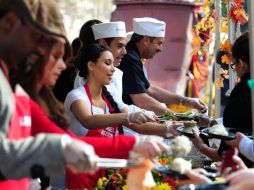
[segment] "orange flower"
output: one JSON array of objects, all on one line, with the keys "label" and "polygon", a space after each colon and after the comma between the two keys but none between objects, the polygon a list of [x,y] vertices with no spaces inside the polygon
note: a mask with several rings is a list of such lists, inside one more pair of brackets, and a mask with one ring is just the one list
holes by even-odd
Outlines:
[{"label": "orange flower", "polygon": [[221,62],[225,64],[230,64],[231,62],[231,57],[225,54],[225,56],[224,54],[221,58]]},{"label": "orange flower", "polygon": [[224,0],[224,4],[228,3],[228,0]]},{"label": "orange flower", "polygon": [[223,84],[224,78],[218,78],[220,79],[215,79],[215,87],[218,89],[222,87],[224,87],[224,82]]},{"label": "orange flower", "polygon": [[241,6],[243,5],[234,5],[234,6],[230,8],[229,15],[232,20],[237,23],[243,24],[247,22],[248,20],[248,16],[245,11],[243,7]]},{"label": "orange flower", "polygon": [[229,41],[230,40],[227,40],[219,46],[222,46],[220,47],[222,51],[225,51],[230,52],[232,47],[232,46]]}]

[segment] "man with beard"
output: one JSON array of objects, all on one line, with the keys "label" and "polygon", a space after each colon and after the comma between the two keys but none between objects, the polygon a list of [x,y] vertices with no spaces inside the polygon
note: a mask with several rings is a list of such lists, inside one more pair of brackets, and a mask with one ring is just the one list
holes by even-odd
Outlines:
[{"label": "man with beard", "polygon": [[[2,164],[0,166],[0,189],[26,189],[27,182],[17,184],[15,180],[7,181],[3,181],[6,179],[19,179],[23,177],[37,177],[45,175],[60,175],[64,173],[66,164],[78,172],[90,171],[94,172],[97,169],[95,161],[97,157],[92,146],[77,140],[72,139],[67,135],[60,135],[52,134],[50,135],[40,134],[35,137],[30,137],[31,125],[31,117],[25,114],[30,111],[25,109],[26,104],[18,105],[21,101],[15,104],[15,96],[24,95],[20,88],[16,88],[14,97],[8,81],[9,70],[18,70],[21,74],[29,70],[29,64],[36,64],[38,59],[47,59],[54,40],[66,42],[64,27],[61,15],[57,9],[56,2],[49,0],[0,0],[0,142],[0,160]],[[17,112],[23,112],[24,116],[20,118]],[[28,100],[23,96],[24,103]]]},{"label": "man with beard", "polygon": [[123,72],[123,101],[127,104],[133,104],[139,107],[144,109],[153,111],[157,114],[162,114],[170,110],[166,107],[161,104],[161,102],[167,104],[181,104],[195,108],[202,112],[206,112],[207,107],[200,99],[184,97],[170,92],[157,86],[150,84],[144,72],[142,60],[145,59],[152,59],[155,54],[162,51],[163,47],[164,39],[165,35],[166,23],[153,18],[146,17],[142,18],[133,18],[133,34],[130,41],[127,46],[127,53],[122,60],[119,67]]}]

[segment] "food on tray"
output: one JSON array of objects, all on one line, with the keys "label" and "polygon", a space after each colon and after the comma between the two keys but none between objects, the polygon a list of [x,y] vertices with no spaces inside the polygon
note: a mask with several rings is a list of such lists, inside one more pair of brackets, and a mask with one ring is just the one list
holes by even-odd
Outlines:
[{"label": "food on tray", "polygon": [[224,125],[218,124],[214,125],[213,126],[209,128],[209,132],[213,134],[225,136],[228,136],[228,133],[225,128]]},{"label": "food on tray", "polygon": [[152,164],[150,160],[144,160],[144,164],[141,165],[137,167],[130,168],[127,177],[127,183],[128,189],[133,190],[145,190],[155,186],[156,185],[153,178],[151,171],[152,167]]},{"label": "food on tray", "polygon": [[190,151],[192,147],[191,142],[188,137],[182,136],[179,136],[175,137],[172,141],[172,145],[170,147],[170,151],[171,151],[173,155],[180,157],[181,156],[186,156]]},{"label": "food on tray", "polygon": [[183,121],[194,120],[198,120],[198,116],[197,116],[196,112],[192,111],[188,111],[188,112],[181,113],[173,112],[166,112],[163,114],[157,117],[159,118],[164,121],[164,120],[168,120]]},{"label": "food on tray", "polygon": [[180,173],[183,174],[185,173],[192,168],[192,165],[190,161],[185,160],[182,158],[175,158],[171,163],[170,165],[169,165],[171,169]]},{"label": "food on tray", "polygon": [[197,126],[197,122],[193,120],[189,120],[191,121],[184,121],[183,123],[186,128],[189,127],[193,127]]},{"label": "food on tray", "polygon": [[197,126],[197,122],[192,120],[190,121],[185,121],[183,122],[184,126],[184,129],[183,127],[182,132],[189,133],[193,134],[191,133],[193,133],[192,130],[196,131],[198,135],[199,133],[199,128]]}]

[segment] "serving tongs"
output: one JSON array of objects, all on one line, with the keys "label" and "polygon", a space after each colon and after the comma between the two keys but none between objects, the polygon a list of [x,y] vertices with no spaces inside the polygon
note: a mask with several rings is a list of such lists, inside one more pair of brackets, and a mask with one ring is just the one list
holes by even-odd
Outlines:
[{"label": "serving tongs", "polygon": [[143,163],[137,160],[132,160],[120,159],[104,158],[99,158],[97,161],[97,166],[101,168],[125,168],[141,166]]},{"label": "serving tongs", "polygon": [[[99,158],[97,161],[97,166],[101,168],[129,168],[143,166],[143,161],[139,160],[133,160],[119,159],[103,158]],[[163,166],[158,164],[153,164],[153,166],[152,170],[156,170],[156,171],[170,175],[173,177],[176,177],[183,180],[188,178],[187,176],[171,169],[167,166]],[[213,180],[221,174],[218,172],[212,173],[214,172],[206,172],[208,173],[204,173],[203,175]]]}]

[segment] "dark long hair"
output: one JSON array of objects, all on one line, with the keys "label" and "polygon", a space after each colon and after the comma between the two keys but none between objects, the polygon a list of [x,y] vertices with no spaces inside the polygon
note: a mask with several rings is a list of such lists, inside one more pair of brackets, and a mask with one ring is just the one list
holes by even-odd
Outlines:
[{"label": "dark long hair", "polygon": [[[96,63],[97,61],[100,57],[102,53],[106,51],[110,51],[111,53],[111,49],[102,45],[96,44],[90,44],[86,46],[84,46],[82,47],[79,52],[78,56],[76,57],[75,64],[79,70],[79,75],[84,78],[87,79],[88,73],[88,67],[87,65],[89,61]],[[114,113],[120,113],[120,111],[117,104],[105,86],[102,87],[102,92],[106,97],[109,101],[114,110]],[[119,133],[122,134],[123,134],[123,129],[121,125],[119,125]]]},{"label": "dark long hair", "polygon": [[[65,114],[63,104],[55,98],[51,88],[47,86],[43,86],[41,90],[37,93],[36,90],[36,86],[43,76],[43,72],[46,64],[48,59],[43,59],[43,58],[39,60],[34,64],[32,64],[28,71],[20,77],[20,76],[16,78],[15,77],[17,73],[15,74],[16,71],[11,72],[11,76],[10,76],[15,82],[19,83],[34,101],[37,102],[44,112],[43,107],[43,102],[46,104],[48,111],[48,118],[55,123],[60,127],[64,129],[67,129],[69,125],[69,121],[66,115]],[[41,100],[43,101],[42,103]]]},{"label": "dark long hair", "polygon": [[96,41],[92,30],[92,25],[97,24],[103,23],[101,21],[96,19],[91,19],[93,20],[90,20],[83,24],[83,26],[82,26],[80,31],[79,38],[82,44],[80,45],[85,46],[89,44],[96,43],[99,41],[97,39]]},{"label": "dark long hair", "polygon": [[111,53],[111,49],[102,45],[100,45],[95,43],[93,44],[88,44],[87,46],[83,46],[80,50],[77,57],[74,60],[76,66],[80,72],[79,73],[80,76],[86,79],[87,79],[88,73],[88,69],[87,65],[89,61],[96,63],[97,61],[100,57],[102,53],[106,51],[110,51]]}]

